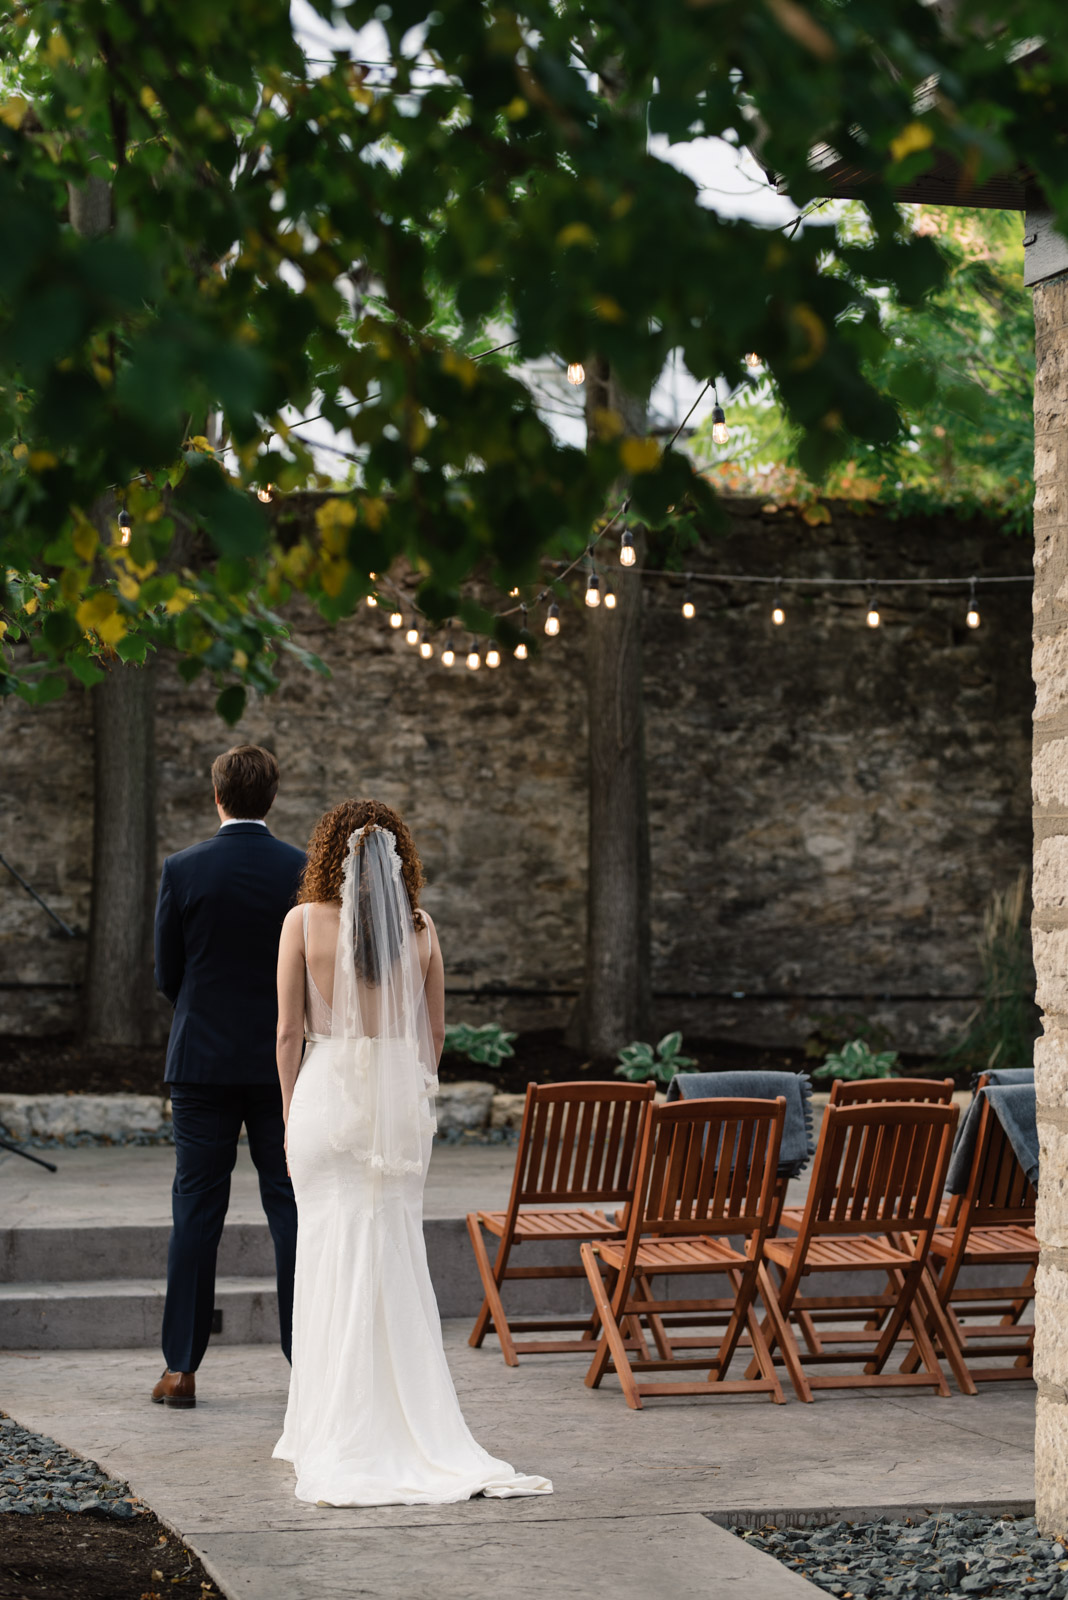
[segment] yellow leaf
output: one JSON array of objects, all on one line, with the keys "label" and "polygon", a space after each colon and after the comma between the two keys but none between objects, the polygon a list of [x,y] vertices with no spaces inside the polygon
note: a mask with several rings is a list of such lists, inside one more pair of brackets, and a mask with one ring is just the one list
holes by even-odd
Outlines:
[{"label": "yellow leaf", "polygon": [[633,205],[633,196],[629,194],[622,194],[612,203],[609,213],[613,219],[619,220],[627,214]]},{"label": "yellow leaf", "polygon": [[0,618],[0,640],[5,636],[8,629],[8,623]]},{"label": "yellow leaf", "polygon": [[520,96],[516,96],[504,109],[504,115],[510,121],[518,121],[527,116],[529,108],[527,101]]},{"label": "yellow leaf", "polygon": [[910,154],[927,148],[933,143],[934,137],[932,129],[927,125],[918,121],[913,121],[905,126],[899,135],[891,141],[889,149],[894,161],[901,161]]},{"label": "yellow leaf", "polygon": [[26,615],[31,616],[37,612],[39,605],[38,597],[35,594],[25,601],[23,608]]},{"label": "yellow leaf", "polygon": [[417,411],[411,418],[409,426],[409,445],[414,454],[419,452],[429,436],[429,429],[423,415]]},{"label": "yellow leaf", "polygon": [[613,408],[596,408],[593,414],[594,429],[598,439],[609,440],[619,437],[624,432],[624,422],[620,413]]},{"label": "yellow leaf", "polygon": [[381,525],[386,515],[387,507],[385,500],[378,497],[365,496],[361,502],[364,518],[372,530],[377,530]]},{"label": "yellow leaf", "polygon": [[458,377],[466,389],[470,389],[477,380],[478,374],[477,367],[471,359],[447,348],[442,354],[441,361],[442,370],[451,375]]},{"label": "yellow leaf", "polygon": [[558,233],[556,242],[560,248],[565,249],[575,245],[580,245],[588,248],[596,245],[596,237],[588,223],[577,221],[567,225]]},{"label": "yellow leaf", "polygon": [[817,502],[802,508],[802,517],[806,524],[813,526],[831,523],[832,517],[829,508],[823,503]]},{"label": "yellow leaf", "polygon": [[347,535],[357,519],[357,509],[350,500],[331,498],[316,510],[316,522],[324,549],[334,555],[340,554],[347,546]]},{"label": "yellow leaf", "polygon": [[121,613],[117,612],[97,626],[95,631],[102,642],[114,647],[125,635],[128,630],[124,619]]},{"label": "yellow leaf", "polygon": [[0,103],[0,121],[13,130],[19,130],[28,109],[28,103],[25,98],[15,95]]},{"label": "yellow leaf", "polygon": [[625,438],[620,447],[620,459],[625,472],[635,475],[654,471],[660,462],[660,448],[655,439],[632,437]]},{"label": "yellow leaf", "polygon": [[237,671],[243,672],[248,666],[248,657],[246,652],[239,648],[233,652],[232,662],[233,668]]},{"label": "yellow leaf", "polygon": [[347,576],[351,569],[350,564],[345,559],[331,560],[323,560],[320,576],[322,586],[326,593],[332,597],[336,597],[340,592]]},{"label": "yellow leaf", "polygon": [[147,110],[153,109],[158,103],[158,99],[152,88],[147,84],[141,87],[139,99],[141,106]]},{"label": "yellow leaf", "polygon": [[195,593],[190,589],[180,586],[171,597],[166,601],[165,608],[166,613],[172,615],[180,613],[189,607],[196,599]]},{"label": "yellow leaf", "polygon": [[72,536],[72,541],[75,551],[80,558],[87,563],[92,561],[99,544],[99,537],[97,531],[91,522],[82,514],[76,513],[75,527]]},{"label": "yellow leaf", "polygon": [[612,322],[622,322],[625,318],[625,314],[620,306],[613,298],[606,296],[599,296],[594,299],[593,305],[595,313],[601,320]]},{"label": "yellow leaf", "polygon": [[202,453],[213,453],[212,448],[207,438],[202,435],[198,435],[191,438],[189,442],[192,448]]},{"label": "yellow leaf", "polygon": [[27,446],[24,442],[20,442],[14,446],[12,453],[15,460],[26,460],[30,454]]},{"label": "yellow leaf", "polygon": [[45,57],[49,64],[54,67],[68,61],[71,57],[71,48],[63,33],[57,30],[50,35],[45,49]]},{"label": "yellow leaf", "polygon": [[75,614],[79,626],[85,630],[92,629],[103,637],[101,630],[116,613],[118,609],[118,602],[115,596],[105,591],[101,591],[85,599],[78,607]]},{"label": "yellow leaf", "polygon": [[120,571],[117,576],[117,581],[120,592],[124,598],[131,601],[136,599],[140,591],[140,585],[128,572]]},{"label": "yellow leaf", "polygon": [[29,453],[28,462],[31,471],[36,473],[46,471],[58,465],[58,457],[49,450],[36,450]]}]

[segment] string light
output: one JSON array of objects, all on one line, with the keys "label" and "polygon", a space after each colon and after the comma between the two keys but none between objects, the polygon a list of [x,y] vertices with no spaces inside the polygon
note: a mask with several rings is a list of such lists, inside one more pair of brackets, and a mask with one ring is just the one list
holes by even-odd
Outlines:
[{"label": "string light", "polygon": [[472,636],[469,645],[468,652],[466,658],[466,664],[468,669],[474,671],[478,670],[481,666],[482,662],[482,658],[477,646],[477,640]]},{"label": "string light", "polygon": [[776,580],[776,587],[773,607],[771,617],[773,625],[778,626],[784,626],[786,619],[786,615],[781,603],[781,580]]},{"label": "string light", "polygon": [[879,627],[881,623],[881,616],[877,607],[874,589],[869,596],[868,608],[866,617],[867,627],[874,629]]},{"label": "string light", "polygon": [[499,649],[496,643],[491,642],[488,647],[486,652],[485,661],[487,668],[494,669],[500,666],[501,661],[501,657]]},{"label": "string light", "polygon": [[604,604],[607,610],[615,610],[617,603],[617,597],[610,581],[610,579],[606,584],[604,596]]},{"label": "string light", "polygon": [[528,660],[529,648],[531,637],[527,626],[528,616],[528,607],[524,604],[520,607],[522,622],[518,641],[513,652],[515,659],[523,661]]},{"label": "string light", "polygon": [[600,582],[600,578],[593,564],[592,546],[589,552],[591,564],[591,570],[588,575],[585,596],[585,603],[588,608],[594,609],[600,606],[602,597]]},{"label": "string light", "polygon": [[712,410],[712,440],[719,445],[724,445],[729,441],[730,435],[723,409],[717,401]]},{"label": "string light", "polygon": [[420,642],[419,651],[421,658],[428,661],[433,656],[433,646],[428,633],[424,631]]},{"label": "string light", "polygon": [[514,587],[508,590],[509,598],[518,598],[520,591],[518,587]]},{"label": "string light", "polygon": [[117,519],[119,531],[119,541],[122,546],[129,546],[132,534],[132,520],[128,512],[124,509],[119,511]]},{"label": "string light", "polygon": [[544,631],[547,636],[554,637],[560,633],[560,614],[558,604],[553,600],[549,606],[544,625]]},{"label": "string light", "polygon": [[696,609],[691,594],[691,582],[688,575],[681,609],[683,617],[688,620],[694,619],[696,613]]},{"label": "string light", "polygon": [[270,503],[273,498],[274,485],[269,483],[264,486],[260,486],[257,490],[257,498],[264,503]]},{"label": "string light", "polygon": [[448,668],[452,667],[455,661],[455,650],[452,638],[450,636],[447,640],[441,656],[441,660],[443,665]]},{"label": "string light", "polygon": [[403,624],[403,616],[401,612],[395,610],[391,614],[389,620],[389,624],[392,629],[400,629]]},{"label": "string light", "polygon": [[419,643],[419,630],[413,623],[407,630],[405,636],[407,645],[414,647]]},{"label": "string light", "polygon": [[378,605],[378,598],[373,594],[368,594],[366,597],[366,605],[370,608],[376,608]]},{"label": "string light", "polygon": [[625,529],[621,535],[619,560],[622,566],[630,567],[636,563],[636,554],[633,536],[629,529]]},{"label": "string light", "polygon": [[747,352],[744,358],[746,366],[750,369],[755,369],[761,366],[762,363],[759,354],[755,352]]},{"label": "string light", "polygon": [[582,385],[585,380],[585,371],[582,363],[570,363],[567,368],[567,380],[571,385],[576,386]]},{"label": "string light", "polygon": [[968,608],[966,615],[966,625],[971,629],[977,629],[981,623],[981,618],[976,604],[975,593],[976,581],[974,576],[970,581]]}]

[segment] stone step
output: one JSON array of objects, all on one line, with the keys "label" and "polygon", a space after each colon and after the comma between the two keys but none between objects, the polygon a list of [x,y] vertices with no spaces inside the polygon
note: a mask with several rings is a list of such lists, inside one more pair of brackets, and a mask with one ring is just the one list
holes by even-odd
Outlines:
[{"label": "stone step", "polygon": [[[48,1281],[0,1285],[0,1347],[13,1350],[159,1348],[166,1286],[163,1279],[131,1278],[101,1279],[94,1281]],[[279,1337],[275,1286],[272,1279],[220,1277],[216,1282],[215,1306],[222,1327],[212,1338],[228,1344],[274,1343]]]}]

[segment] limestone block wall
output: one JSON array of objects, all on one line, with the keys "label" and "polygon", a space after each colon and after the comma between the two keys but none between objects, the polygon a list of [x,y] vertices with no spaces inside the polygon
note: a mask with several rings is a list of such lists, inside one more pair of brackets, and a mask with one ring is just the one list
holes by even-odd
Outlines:
[{"label": "limestone block wall", "polygon": [[[882,592],[883,628],[866,628],[864,577],[1027,572],[1026,547],[995,528],[940,519],[899,522],[833,505],[830,524],[812,528],[793,512],[732,501],[729,528],[685,556],[696,572],[858,578],[858,588],[784,593],[787,626],[771,626],[771,592],[722,583],[696,586],[697,617],[681,617],[681,583],[646,585],[646,720],[653,890],[654,987],[661,1027],[759,1042],[801,1043],[821,1016],[875,1018],[903,1049],[933,1049],[972,1007],[978,976],[975,942],[985,901],[1029,863],[1030,597],[1025,586],[981,592],[982,628],[964,627],[965,593]],[[454,1015],[530,1028],[564,1022],[582,970],[586,845],[585,696],[581,607],[565,611],[562,635],[525,666],[507,660],[497,673],[427,665],[367,607],[334,631],[306,612],[297,615],[297,637],[331,662],[328,682],[287,663],[278,695],[255,704],[233,736],[212,715],[210,686],[183,684],[168,662],[159,670],[158,773],[160,856],[202,838],[214,825],[208,774],[212,757],[237,736],[274,747],[284,774],[271,825],[282,837],[302,843],[320,809],[349,793],[374,793],[401,808],[417,834],[429,880],[425,898],[443,936]],[[92,734],[83,693],[42,709],[0,706],[0,848],[67,920],[88,927]],[[0,985],[0,1032],[69,1027],[77,990],[24,986],[78,982],[84,947],[50,938],[44,914],[0,872]]]},{"label": "limestone block wall", "polygon": [[1035,1058],[1041,1161],[1037,1230],[1042,1249],[1037,1278],[1035,1374],[1038,1386],[1036,1429],[1036,1514],[1040,1527],[1059,1535],[1068,1531],[1068,425],[1068,277],[1040,284],[1033,290],[1036,333],[1035,428],[1036,497],[1035,508],[1034,675],[1035,684],[1033,797],[1034,815],[1033,939],[1039,1003],[1043,1011],[1043,1035],[1036,1045]]}]

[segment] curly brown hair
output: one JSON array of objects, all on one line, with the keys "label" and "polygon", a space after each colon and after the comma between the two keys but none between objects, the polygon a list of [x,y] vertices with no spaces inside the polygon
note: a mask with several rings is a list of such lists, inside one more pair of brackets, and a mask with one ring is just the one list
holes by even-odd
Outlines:
[{"label": "curly brown hair", "polygon": [[419,907],[419,892],[426,882],[421,862],[408,827],[393,809],[378,800],[353,800],[342,801],[323,815],[312,830],[307,849],[307,858],[298,895],[298,902],[340,902],[347,843],[352,833],[370,823],[393,833],[402,865],[402,876],[415,925],[419,930],[425,927],[425,921]]}]

